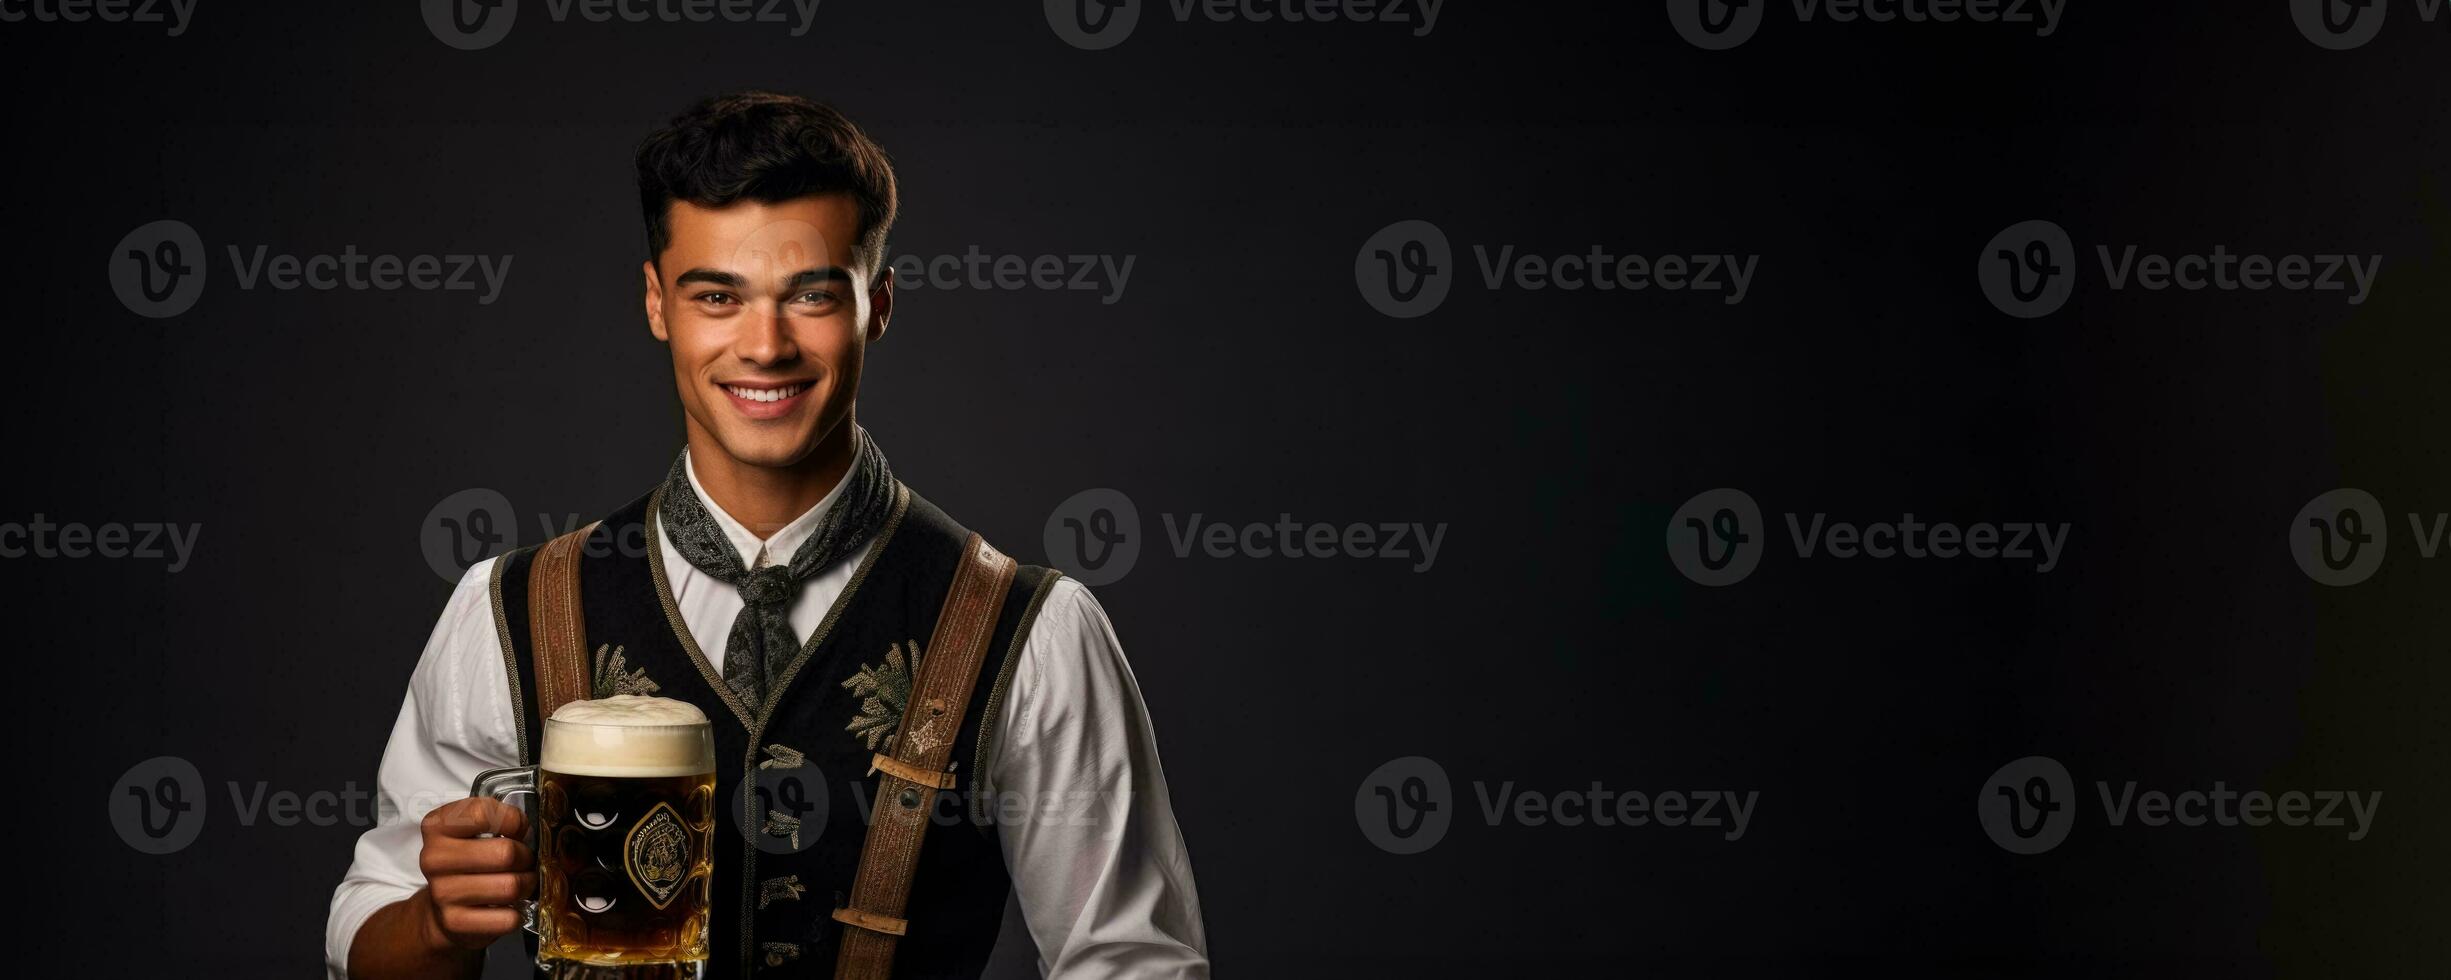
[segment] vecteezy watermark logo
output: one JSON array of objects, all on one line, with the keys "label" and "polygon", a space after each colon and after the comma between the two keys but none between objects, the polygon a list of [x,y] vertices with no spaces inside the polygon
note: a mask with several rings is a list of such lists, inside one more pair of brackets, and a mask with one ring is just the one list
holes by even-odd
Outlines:
[{"label": "vecteezy watermark logo", "polygon": [[195,766],[183,758],[163,756],[145,760],[128,769],[112,788],[108,804],[112,825],[124,842],[139,852],[155,855],[174,853],[194,842],[205,822],[205,793],[202,778]]},{"label": "vecteezy watermark logo", "polygon": [[[518,519],[508,498],[491,488],[470,488],[447,495],[427,512],[418,529],[420,548],[431,569],[445,582],[458,583],[472,565],[505,554],[519,546]],[[647,555],[647,529],[644,523],[631,523],[588,536],[579,552],[592,558],[612,554],[630,558]],[[539,512],[532,514],[539,542],[573,532],[584,526],[578,513]]]},{"label": "vecteezy watermark logo", "polygon": [[[181,757],[161,756],[134,765],[112,787],[108,803],[113,826],[126,844],[143,854],[166,855],[191,846],[206,825],[207,786],[195,765]],[[395,801],[351,781],[336,790],[275,789],[268,780],[223,782],[228,798],[226,824],[241,827],[347,826],[364,828],[393,823],[401,819],[420,820],[433,808],[462,797],[461,792],[420,793]]]},{"label": "vecteezy watermark logo", "polygon": [[[1402,561],[1413,573],[1426,573],[1434,567],[1449,525],[1413,522],[1343,523],[1298,520],[1283,512],[1273,521],[1261,520],[1238,524],[1208,520],[1204,511],[1185,515],[1159,514],[1169,547],[1176,558],[1190,558],[1196,551],[1212,558],[1306,559],[1341,558]],[[1121,579],[1137,561],[1144,530],[1134,503],[1118,490],[1102,488],[1074,494],[1050,513],[1041,537],[1052,565],[1094,587]]]},{"label": "vecteezy watermark logo", "polygon": [[1128,496],[1113,488],[1095,488],[1077,493],[1057,506],[1045,524],[1041,541],[1051,564],[1091,587],[1120,580],[1132,569],[1139,555],[1142,532],[1138,511]]},{"label": "vecteezy watermark logo", "polygon": [[[2226,244],[2216,244],[2210,251],[2182,253],[2145,252],[2136,244],[2094,246],[2104,285],[2110,290],[2259,292],[2344,293],[2346,305],[2359,306],[2368,298],[2384,261],[2381,254],[2317,253],[2262,254],[2233,252]],[[2002,312],[2021,318],[2036,318],[2056,312],[2068,299],[2081,269],[2077,252],[2066,231],[2050,221],[2027,220],[2008,227],[1987,242],[1978,258],[1978,281],[1986,297]]]},{"label": "vecteezy watermark logo", "polygon": [[[2288,544],[2292,558],[2311,579],[2326,586],[2345,587],[2365,582],[2383,565],[2390,537],[2390,516],[2374,495],[2357,488],[2339,488],[2320,495],[2309,501],[2293,518],[2288,529]],[[2430,560],[2441,554],[2447,533],[2451,533],[2451,512],[2427,513],[2412,511],[2405,515],[2409,533],[2420,558]]]},{"label": "vecteezy watermark logo", "polygon": [[[1433,30],[1445,0],[1164,0],[1175,23],[1191,23],[1195,17],[1210,23],[1278,23],[1291,24],[1345,22],[1408,25],[1411,37],[1423,37]],[[1057,35],[1067,43],[1084,51],[1111,48],[1130,36],[1138,21],[1141,0],[1044,0],[1046,20]]]},{"label": "vecteezy watermark logo", "polygon": [[1130,36],[1139,19],[1141,0],[1044,0],[1044,13],[1050,26],[1066,43],[1083,50],[1100,50],[1117,45]]},{"label": "vecteezy watermark logo", "polygon": [[2386,0],[2290,0],[2290,10],[2293,21],[2301,34],[2314,44],[2330,50],[2348,50],[2367,44],[2379,33],[2387,13]]},{"label": "vecteezy watermark logo", "polygon": [[1726,50],[1742,44],[1751,38],[1760,26],[1766,9],[1773,0],[1667,0],[1667,15],[1676,31],[1688,42],[1706,50]]},{"label": "vecteezy watermark logo", "polygon": [[1098,293],[1101,305],[1111,305],[1123,298],[1137,255],[1085,254],[1043,254],[1032,256],[986,253],[973,244],[960,254],[944,254],[928,257],[904,254],[888,262],[897,290],[992,290],[1089,291]]},{"label": "vecteezy watermark logo", "polygon": [[[1493,248],[1477,243],[1471,250],[1483,289],[1529,291],[1683,291],[1720,294],[1723,305],[1739,304],[1747,297],[1760,256],[1748,254],[1618,254],[1605,245],[1594,245],[1583,251],[1552,255],[1521,251],[1512,243]],[[1355,256],[1356,285],[1365,301],[1387,316],[1413,318],[1434,311],[1448,294],[1454,273],[1452,251],[1443,232],[1430,222],[1415,219],[1394,223],[1369,236]]]},{"label": "vecteezy watermark logo", "polygon": [[194,228],[181,221],[166,218],[142,225],[126,234],[111,250],[108,272],[113,291],[127,308],[141,316],[158,319],[176,316],[189,310],[203,291],[207,274],[205,250]]},{"label": "vecteezy watermark logo", "polygon": [[447,582],[458,582],[469,567],[517,548],[518,531],[511,504],[503,494],[490,488],[470,488],[453,493],[436,504],[427,514],[419,528],[421,550],[431,569]]},{"label": "vecteezy watermark logo", "polygon": [[23,23],[29,21],[44,23],[96,21],[106,23],[170,24],[166,36],[175,37],[182,35],[191,23],[197,0],[0,0],[0,23]]},{"label": "vecteezy watermark logo", "polygon": [[2290,553],[2302,570],[2315,582],[2334,587],[2355,585],[2366,580],[2380,567],[2388,546],[2388,520],[2375,496],[2362,490],[2342,487],[2311,499],[2292,520],[2288,532]]},{"label": "vecteezy watermark logo", "polygon": [[814,846],[825,830],[830,812],[830,790],[821,770],[795,750],[780,746],[768,747],[749,780],[743,781],[735,823],[742,836],[766,854],[797,854]]},{"label": "vecteezy watermark logo", "polygon": [[[2222,827],[2347,828],[2346,841],[2360,842],[2372,832],[2383,793],[2348,790],[2237,790],[2218,779],[2208,789],[2146,790],[2134,779],[2115,784],[2105,779],[2094,784],[2106,828]],[[2029,756],[2000,767],[1982,786],[1978,799],[1978,821],[1988,837],[2005,850],[2022,855],[2040,854],[2056,848],[2066,839],[2083,803],[2066,768],[2049,757]]]},{"label": "vecteezy watermark logo", "polygon": [[92,557],[116,559],[166,560],[166,571],[173,575],[183,570],[191,560],[202,526],[197,523],[182,525],[163,522],[106,523],[91,525],[78,522],[55,523],[39,512],[28,522],[0,522],[0,558],[82,559]]},{"label": "vecteezy watermark logo", "polygon": [[[2329,50],[2349,50],[2361,47],[2374,39],[2382,30],[2390,5],[2402,0],[2290,0],[2291,18],[2301,34],[2312,43]],[[2441,16],[2445,0],[2408,0],[2417,16],[2427,24],[2437,23]]]},{"label": "vecteezy watermark logo", "polygon": [[[1951,559],[1961,557],[2031,562],[2035,574],[2047,574],[2058,568],[2073,525],[2035,522],[1926,522],[1910,511],[1895,521],[1831,521],[1826,513],[1814,512],[1808,521],[1793,512],[1782,514],[1796,558]],[[1697,494],[1673,512],[1666,528],[1667,552],[1672,564],[1690,580],[1705,586],[1729,586],[1746,578],[1757,566],[1770,533],[1753,498],[1738,489],[1720,488]]]},{"label": "vecteezy watermark logo", "polygon": [[1764,526],[1758,505],[1748,493],[1732,488],[1719,488],[1691,497],[1671,518],[1666,529],[1669,556],[1680,572],[1695,583],[1715,587],[1738,583],[1753,572],[1764,549]]},{"label": "vecteezy watermark logo", "polygon": [[506,37],[518,17],[518,0],[422,0],[421,7],[425,22],[435,37],[454,48],[462,50],[478,50],[492,46]]},{"label": "vecteezy watermark logo", "polygon": [[1410,756],[1389,761],[1365,777],[1354,798],[1354,813],[1359,830],[1374,845],[1391,854],[1406,855],[1423,852],[1438,843],[1446,834],[1453,819],[1453,796],[1446,772],[1436,761],[1424,757]]},{"label": "vecteezy watermark logo", "polygon": [[[2034,25],[2035,37],[2051,37],[2059,24],[2068,0],[1791,0],[1795,15],[1800,24],[1825,20],[1835,23],[1959,23]],[[1678,33],[1691,43],[1707,50],[1724,50],[1738,46],[1753,35],[1772,0],[1667,0],[1668,17]]]},{"label": "vecteezy watermark logo", "polygon": [[2027,220],[2006,228],[1986,244],[1978,260],[1978,281],[1986,297],[2001,311],[2020,318],[2040,317],[2056,311],[2069,299],[2075,280],[2075,249],[2068,234],[2057,224],[2044,220]]},{"label": "vecteezy watermark logo", "polygon": [[[573,18],[593,23],[627,22],[672,24],[721,22],[790,25],[790,37],[801,37],[810,31],[819,0],[543,0],[546,16],[553,24],[567,23]],[[423,0],[423,14],[430,31],[442,42],[460,50],[477,50],[494,46],[506,37],[517,17],[520,0]]]},{"label": "vecteezy watermark logo", "polygon": [[[476,303],[487,306],[498,298],[514,256],[455,253],[406,255],[361,252],[351,243],[337,253],[308,254],[276,253],[261,243],[248,250],[232,243],[226,248],[233,280],[239,289],[284,291],[311,290],[481,292]],[[177,220],[160,220],[141,226],[122,238],[109,255],[109,275],[114,291],[130,311],[150,318],[166,318],[187,312],[201,295],[207,275],[208,254],[193,228]]]},{"label": "vecteezy watermark logo", "polygon": [[1362,296],[1375,309],[1391,318],[1410,319],[1435,310],[1445,300],[1453,278],[1453,255],[1448,239],[1433,223],[1418,219],[1392,223],[1366,239],[1355,259],[1355,280]]},{"label": "vecteezy watermark logo", "polygon": [[2075,788],[2067,769],[2055,760],[2041,756],[2030,756],[2007,763],[1987,779],[1977,800],[1979,822],[1986,834],[2002,848],[2016,854],[2039,854],[2055,848],[2066,838],[2075,821]]},{"label": "vecteezy watermark logo", "polygon": [[[1486,826],[1549,827],[1705,828],[1719,830],[1719,838],[1731,843],[1744,838],[1758,803],[1759,791],[1675,790],[1652,792],[1613,789],[1595,778],[1588,786],[1552,791],[1519,787],[1515,781],[1473,781],[1474,812]],[[1353,801],[1357,827],[1373,845],[1391,854],[1406,855],[1427,851],[1446,835],[1457,807],[1445,770],[1432,759],[1414,756],[1390,760],[1363,779]]]}]

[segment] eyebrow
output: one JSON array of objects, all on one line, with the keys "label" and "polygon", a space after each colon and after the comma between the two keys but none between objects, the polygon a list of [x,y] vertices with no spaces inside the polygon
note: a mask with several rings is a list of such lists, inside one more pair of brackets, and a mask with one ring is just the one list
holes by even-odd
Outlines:
[{"label": "eyebrow", "polygon": [[848,271],[835,266],[824,266],[816,268],[801,270],[790,277],[786,285],[786,289],[797,289],[808,286],[826,283],[848,283],[852,281],[852,277]]},{"label": "eyebrow", "polygon": [[745,279],[736,274],[703,268],[692,268],[676,276],[675,286],[703,283],[737,289],[745,285]]},{"label": "eyebrow", "polygon": [[[736,273],[700,267],[690,269],[678,275],[675,280],[676,287],[696,283],[703,283],[736,290],[746,289],[746,278]],[[817,284],[836,282],[848,283],[853,279],[847,270],[832,265],[797,271],[785,281],[784,288],[789,290]]]}]

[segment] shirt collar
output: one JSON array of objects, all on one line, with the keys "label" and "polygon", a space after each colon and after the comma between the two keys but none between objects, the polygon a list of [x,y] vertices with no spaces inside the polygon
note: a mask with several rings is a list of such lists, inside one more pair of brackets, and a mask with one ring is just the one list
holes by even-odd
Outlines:
[{"label": "shirt collar", "polygon": [[814,532],[824,516],[836,502],[849,482],[847,472],[821,500],[807,511],[763,538],[729,514],[706,493],[695,472],[694,461],[684,450],[685,474],[691,486],[726,537],[738,551],[744,567],[753,569],[760,566],[759,557],[763,552],[769,564],[788,565],[792,557]]}]

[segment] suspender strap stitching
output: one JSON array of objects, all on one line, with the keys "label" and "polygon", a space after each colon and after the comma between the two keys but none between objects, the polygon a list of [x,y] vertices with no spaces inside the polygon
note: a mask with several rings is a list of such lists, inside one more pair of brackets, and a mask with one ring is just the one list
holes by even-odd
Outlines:
[{"label": "suspender strap stitching", "polygon": [[530,634],[535,666],[539,719],[549,718],[563,704],[588,698],[591,692],[579,587],[579,552],[598,524],[592,523],[577,531],[559,536],[539,548],[533,560],[529,583]]}]

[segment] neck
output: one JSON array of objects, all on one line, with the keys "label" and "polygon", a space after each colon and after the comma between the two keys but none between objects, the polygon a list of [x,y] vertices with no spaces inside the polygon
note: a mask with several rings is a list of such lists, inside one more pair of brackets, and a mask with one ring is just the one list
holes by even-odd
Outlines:
[{"label": "neck", "polygon": [[736,460],[693,422],[687,437],[691,464],[699,484],[714,505],[763,540],[815,506],[843,479],[853,461],[854,424],[847,418],[802,460],[783,467],[760,466]]}]

